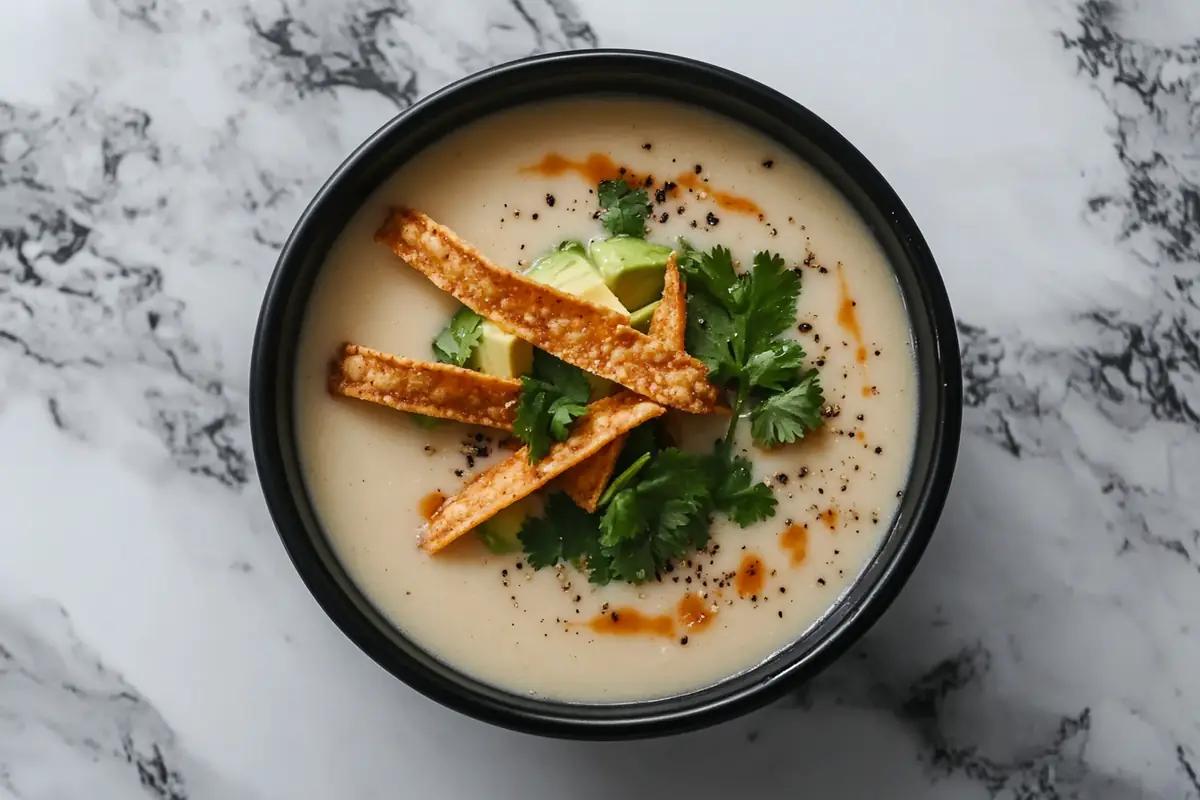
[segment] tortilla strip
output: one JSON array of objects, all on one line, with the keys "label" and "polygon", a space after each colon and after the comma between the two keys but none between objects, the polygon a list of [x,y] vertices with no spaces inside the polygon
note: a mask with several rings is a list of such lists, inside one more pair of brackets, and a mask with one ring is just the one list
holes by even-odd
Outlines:
[{"label": "tortilla strip", "polygon": [[563,472],[589,458],[622,434],[666,412],[662,406],[630,392],[623,392],[588,405],[588,414],[576,422],[571,436],[565,441],[553,444],[547,456],[537,463],[530,463],[528,448],[524,447],[469,481],[458,494],[444,502],[429,520],[422,533],[420,547],[430,553],[435,553],[513,503],[529,495]]},{"label": "tortilla strip", "polygon": [[[590,459],[569,471],[562,478],[562,488],[577,505],[590,513],[596,511],[600,498],[609,482],[627,438],[627,434],[615,440]],[[676,262],[676,256],[673,251],[667,262],[662,299],[651,320],[650,335],[678,350],[683,350],[686,325],[686,300]]]},{"label": "tortilla strip", "polygon": [[581,508],[590,513],[596,511],[600,499],[611,477],[629,434],[623,434],[585,462],[573,468],[562,477],[561,489]]},{"label": "tortilla strip", "polygon": [[394,209],[375,236],[377,241],[390,247],[404,261],[473,310],[513,334],[575,366],[608,379],[664,405],[695,413],[709,413],[716,405],[717,391],[707,380],[707,372],[702,363],[685,352],[677,351],[629,327],[629,317],[528,279],[491,262],[449,230],[422,213],[407,209]]},{"label": "tortilla strip", "polygon": [[425,362],[394,356],[347,342],[339,356],[332,361],[329,382],[330,392],[410,412],[511,431],[521,388],[521,382],[491,376],[447,364]]},{"label": "tortilla strip", "polygon": [[649,330],[649,335],[677,351],[684,351],[687,314],[686,296],[676,262],[676,254],[672,252],[666,265],[663,294],[659,305],[653,313]]}]

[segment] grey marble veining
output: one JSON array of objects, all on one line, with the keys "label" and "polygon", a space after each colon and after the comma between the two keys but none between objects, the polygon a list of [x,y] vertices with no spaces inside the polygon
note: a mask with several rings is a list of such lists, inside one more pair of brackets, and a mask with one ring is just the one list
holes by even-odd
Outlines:
[{"label": "grey marble veining", "polygon": [[[1200,798],[1200,637],[1193,622],[1200,600],[1200,307],[1200,10],[1190,2],[1005,3],[996,8],[923,0],[899,15],[883,0],[785,6],[698,0],[684,16],[670,0],[352,0],[11,0],[0,29],[0,563],[0,797],[493,797],[730,796],[1008,798]],[[247,352],[259,300],[279,246],[309,197],[349,150],[399,109],[464,73],[529,53],[593,45],[659,47],[741,68],[809,104],[866,150],[910,204],[941,262],[958,313],[968,402],[960,467],[939,533],[901,599],[860,645],[818,679],[775,707],[711,731],[633,746],[546,742],[485,728],[432,706],[379,672],[326,622],[287,564],[258,496],[245,417]],[[976,144],[945,131],[996,132]]]}]

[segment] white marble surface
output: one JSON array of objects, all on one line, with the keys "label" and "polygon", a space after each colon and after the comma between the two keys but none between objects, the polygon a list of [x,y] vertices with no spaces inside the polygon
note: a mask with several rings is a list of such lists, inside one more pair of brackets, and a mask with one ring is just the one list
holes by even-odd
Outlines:
[{"label": "white marble surface", "polygon": [[[0,21],[0,798],[544,798],[677,797],[1200,798],[1200,286],[1200,6],[1195,0],[1091,2],[940,0],[781,3],[769,0],[291,0],[2,0]],[[670,50],[715,61],[776,85],[824,116],[870,156],[905,198],[941,262],[961,323],[969,400],[959,470],[939,533],[901,599],[852,654],[787,702],[721,728],[668,740],[626,745],[552,742],[495,730],[451,714],[403,687],[362,656],[322,615],[288,564],[258,495],[245,417],[248,352],[257,306],[279,244],[314,189],[349,149],[399,108],[458,75],[527,52],[598,44]]]}]

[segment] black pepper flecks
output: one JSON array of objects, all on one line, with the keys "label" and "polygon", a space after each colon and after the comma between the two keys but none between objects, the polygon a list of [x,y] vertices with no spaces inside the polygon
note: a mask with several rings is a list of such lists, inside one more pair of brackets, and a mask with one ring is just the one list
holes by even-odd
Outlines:
[{"label": "black pepper flecks", "polygon": [[659,204],[664,204],[667,199],[667,193],[665,188],[661,188],[656,190],[654,194],[655,202]]},{"label": "black pepper flecks", "polygon": [[553,194],[548,193],[545,197],[546,204],[550,207],[555,207],[556,199]]},{"label": "black pepper flecks", "polygon": [[694,168],[694,172],[698,175],[702,173],[703,169],[701,164],[696,164]]},{"label": "black pepper flecks", "polygon": [[659,216],[658,221],[660,223],[666,223],[669,218],[669,212],[664,212]]},{"label": "black pepper flecks", "polygon": [[536,221],[537,220],[539,219],[539,214],[535,212],[531,215],[532,219]]},{"label": "black pepper flecks", "polygon": [[681,205],[677,207],[677,213],[678,215],[682,215],[685,213],[686,209],[685,205]]},{"label": "black pepper flecks", "polygon": [[762,166],[765,168],[770,169],[773,167],[774,161],[771,159],[767,159],[762,162]]},{"label": "black pepper flecks", "polygon": [[719,224],[720,220],[714,213],[710,211],[706,216],[706,223],[710,226],[715,226]]},{"label": "black pepper flecks", "polygon": [[652,149],[652,143],[648,142],[647,142],[642,145],[642,149],[648,151]]}]

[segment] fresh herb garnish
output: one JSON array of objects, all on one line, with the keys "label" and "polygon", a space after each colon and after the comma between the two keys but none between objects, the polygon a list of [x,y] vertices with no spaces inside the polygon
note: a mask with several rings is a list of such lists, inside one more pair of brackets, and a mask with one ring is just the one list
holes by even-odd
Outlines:
[{"label": "fresh herb garnish", "polygon": [[774,516],[777,503],[771,488],[761,481],[753,483],[750,469],[751,465],[747,459],[739,456],[723,458],[719,445],[714,458],[721,468],[720,479],[714,491],[715,506],[741,527],[745,527],[758,521]]},{"label": "fresh herb garnish", "polygon": [[649,195],[644,189],[634,189],[624,180],[601,181],[598,188],[598,197],[601,208],[601,222],[612,236],[625,235],[641,238],[645,237],[645,221],[650,212]]},{"label": "fresh herb garnish", "polygon": [[482,329],[483,317],[468,308],[463,307],[454,315],[432,343],[433,352],[438,361],[462,367],[467,363],[482,338]]},{"label": "fresh herb garnish", "polygon": [[522,386],[514,422],[514,434],[529,447],[531,461],[536,462],[547,454],[553,441],[563,441],[569,437],[571,422],[587,413],[587,405],[590,395],[590,387],[586,373],[538,349],[534,354],[533,376],[522,376]]},{"label": "fresh herb garnish", "polygon": [[817,371],[803,369],[805,354],[799,343],[783,337],[795,321],[795,308],[802,284],[798,273],[787,269],[781,256],[766,252],[755,253],[752,271],[738,275],[729,250],[719,246],[704,254],[680,241],[678,266],[689,282],[687,349],[709,368],[709,381],[726,388],[734,396],[732,420],[723,446],[727,455],[732,445],[734,427],[751,399],[759,403],[750,413],[752,439],[767,447],[792,442],[818,427],[822,422],[820,411],[824,402]]},{"label": "fresh herb garnish", "polygon": [[798,383],[785,391],[768,396],[750,412],[752,437],[757,441],[772,443],[791,443],[822,424],[821,409],[824,401],[816,371],[811,369]]},{"label": "fresh herb garnish", "polygon": [[598,518],[580,508],[564,493],[558,492],[547,497],[543,516],[527,518],[518,535],[525,552],[527,561],[535,570],[552,566],[560,561],[580,566],[583,558],[598,539]]},{"label": "fresh herb garnish", "polygon": [[[774,515],[776,501],[768,485],[752,481],[749,462],[741,457],[728,458],[719,451],[709,455],[689,453],[673,447],[661,450],[643,451],[613,482],[601,500],[601,509],[592,515],[580,510],[566,495],[556,494],[547,502],[544,517],[527,519],[520,535],[529,563],[536,568],[551,566],[560,560],[586,570],[592,583],[605,584],[614,581],[640,583],[652,579],[670,564],[708,545],[713,512],[723,512],[742,527]],[[642,447],[631,438],[628,446]]]}]

